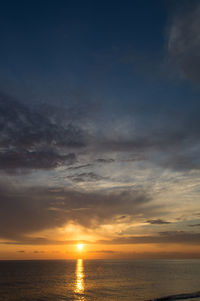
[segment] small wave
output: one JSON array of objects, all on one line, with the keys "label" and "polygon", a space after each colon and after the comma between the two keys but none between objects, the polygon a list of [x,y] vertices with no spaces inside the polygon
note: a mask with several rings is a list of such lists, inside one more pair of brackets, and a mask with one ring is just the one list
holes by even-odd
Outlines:
[{"label": "small wave", "polygon": [[191,293],[180,294],[168,296],[158,298],[149,300],[147,301],[161,301],[176,300],[184,300],[189,299],[196,298],[200,297],[200,290],[199,292]]}]

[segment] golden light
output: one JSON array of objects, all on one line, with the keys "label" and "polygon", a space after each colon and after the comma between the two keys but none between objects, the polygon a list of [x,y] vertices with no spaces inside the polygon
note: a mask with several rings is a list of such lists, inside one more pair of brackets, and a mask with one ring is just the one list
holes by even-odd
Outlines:
[{"label": "golden light", "polygon": [[82,259],[78,259],[77,261],[76,272],[76,282],[74,292],[80,295],[80,294],[82,295],[81,299],[77,299],[80,300],[84,301],[85,299],[83,295],[84,293],[85,284],[84,283],[84,270],[83,261]]},{"label": "golden light", "polygon": [[77,247],[79,251],[80,249],[80,252],[83,248],[83,244],[78,244]]}]

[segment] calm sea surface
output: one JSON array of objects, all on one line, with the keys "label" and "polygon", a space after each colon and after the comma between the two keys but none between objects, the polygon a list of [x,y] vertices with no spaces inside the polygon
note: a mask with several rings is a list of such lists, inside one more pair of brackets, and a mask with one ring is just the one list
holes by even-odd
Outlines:
[{"label": "calm sea surface", "polygon": [[35,301],[44,300],[67,300],[97,301],[146,300],[163,296],[200,291],[200,260],[80,260],[74,261],[0,261],[0,300],[22,301],[25,300]]}]

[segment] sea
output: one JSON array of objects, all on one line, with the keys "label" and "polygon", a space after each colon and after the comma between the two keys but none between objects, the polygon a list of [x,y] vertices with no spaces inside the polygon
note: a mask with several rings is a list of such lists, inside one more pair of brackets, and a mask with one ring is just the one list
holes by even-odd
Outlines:
[{"label": "sea", "polygon": [[9,261],[0,261],[0,300],[3,301],[41,301],[73,300],[82,301],[120,301],[125,300],[129,301],[136,300],[182,300],[187,298],[187,300],[200,300],[200,298],[193,299],[192,297],[200,296],[200,260],[114,260],[87,260],[80,259],[76,260],[51,260]]}]

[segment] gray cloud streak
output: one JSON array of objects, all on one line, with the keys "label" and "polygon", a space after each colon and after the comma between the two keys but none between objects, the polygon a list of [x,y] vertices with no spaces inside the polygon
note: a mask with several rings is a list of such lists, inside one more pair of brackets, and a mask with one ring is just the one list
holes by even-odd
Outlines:
[{"label": "gray cloud streak", "polygon": [[166,224],[170,224],[171,222],[160,219],[153,219],[151,220],[147,220],[146,222],[150,224],[161,225]]},{"label": "gray cloud streak", "polygon": [[158,235],[146,236],[139,236],[119,237],[112,240],[103,240],[99,241],[99,243],[106,244],[166,244],[164,243],[170,244],[168,243],[177,244],[183,244],[200,245],[200,233],[191,232],[179,231],[167,231],[163,232],[159,232]]}]

